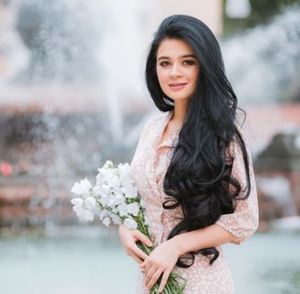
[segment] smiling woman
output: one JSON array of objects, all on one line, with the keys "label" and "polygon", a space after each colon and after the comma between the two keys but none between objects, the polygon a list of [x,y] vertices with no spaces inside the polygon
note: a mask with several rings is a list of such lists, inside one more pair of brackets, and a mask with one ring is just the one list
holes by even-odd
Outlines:
[{"label": "smiling woman", "polygon": [[158,78],[162,89],[166,95],[180,101],[184,101],[190,98],[194,92],[196,87],[199,71],[199,64],[194,54],[192,49],[188,44],[181,40],[173,39],[164,39],[160,45],[157,54],[157,64],[156,69]]},{"label": "smiling woman", "polygon": [[184,41],[177,39],[171,39],[167,38],[161,42],[157,54],[156,71],[160,86],[164,93],[176,101],[177,113],[177,120],[172,119],[172,120],[168,126],[167,132],[163,134],[162,141],[171,134],[180,128],[184,118],[179,115],[184,113],[184,109],[186,109],[186,103],[193,94],[196,88],[199,72],[199,64],[196,57],[193,53],[192,48]]},{"label": "smiling woman", "polygon": [[[184,15],[174,15],[165,19],[158,29],[151,45],[146,64],[146,80],[148,89],[153,100],[158,109],[166,113],[153,118],[144,127],[135,153],[131,163],[131,173],[137,185],[140,194],[145,203],[145,215],[149,222],[150,235],[155,248],[147,257],[140,260],[139,256],[132,256],[140,265],[145,278],[139,282],[138,293],[147,293],[158,281],[162,292],[172,271],[186,280],[185,294],[234,293],[234,287],[229,267],[226,262],[221,245],[228,243],[239,244],[253,235],[258,225],[258,210],[256,189],[251,156],[241,129],[236,120],[237,98],[226,76],[220,47],[215,37],[208,27],[198,19]],[[137,252],[135,241],[150,242],[148,238],[128,229],[120,227],[120,238],[127,252]]]}]

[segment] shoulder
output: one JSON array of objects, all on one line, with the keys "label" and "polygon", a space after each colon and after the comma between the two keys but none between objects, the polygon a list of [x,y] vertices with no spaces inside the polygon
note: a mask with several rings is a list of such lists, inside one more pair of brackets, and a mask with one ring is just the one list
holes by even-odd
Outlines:
[{"label": "shoulder", "polygon": [[248,149],[248,145],[247,138],[245,132],[245,130],[242,125],[241,127],[239,124],[235,124],[235,132],[231,141],[228,147],[229,154],[234,157],[236,157],[237,154],[241,152],[241,144],[243,141],[243,145],[244,145],[246,150]]},{"label": "shoulder", "polygon": [[161,122],[165,120],[169,113],[157,113],[157,112],[154,114],[148,114],[150,115],[146,116],[145,121],[143,124],[142,134],[143,133],[147,133],[150,131],[154,131],[158,128],[161,123]]},{"label": "shoulder", "polygon": [[165,119],[166,119],[166,118],[169,114],[169,112],[163,113],[157,113],[157,112],[153,114],[150,114],[147,120],[146,126],[147,125],[149,125],[158,123]]},{"label": "shoulder", "polygon": [[157,113],[157,112],[154,114],[146,114],[141,121],[138,127],[137,136],[138,145],[137,146],[137,150],[139,150],[143,145],[143,149],[147,148],[144,146],[151,146],[153,143],[155,138],[159,132],[161,126],[163,121],[166,117],[167,113]]}]

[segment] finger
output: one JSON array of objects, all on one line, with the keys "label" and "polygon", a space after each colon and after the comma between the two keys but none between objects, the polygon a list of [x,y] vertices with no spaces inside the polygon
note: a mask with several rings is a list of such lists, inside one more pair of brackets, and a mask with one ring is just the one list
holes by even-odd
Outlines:
[{"label": "finger", "polygon": [[140,265],[141,268],[146,268],[148,261],[148,259],[149,255]]},{"label": "finger", "polygon": [[145,244],[150,247],[151,246],[153,246],[153,242],[145,235],[141,232],[137,230],[135,232],[135,237],[137,238]]},{"label": "finger", "polygon": [[148,289],[151,289],[155,284],[159,278],[163,271],[163,268],[158,268],[152,276],[152,277],[149,282],[146,286]]},{"label": "finger", "polygon": [[132,255],[132,258],[139,264],[143,261],[134,255]]},{"label": "finger", "polygon": [[127,254],[134,259],[137,263],[141,264],[143,261],[144,260],[142,260],[137,256],[134,254],[135,253],[131,251],[133,250],[129,250]]},{"label": "finger", "polygon": [[150,269],[153,264],[149,259],[149,255],[143,262],[144,263],[140,264],[140,267],[144,269],[146,272]]},{"label": "finger", "polygon": [[145,270],[144,282],[146,286],[147,284],[151,279],[153,275],[156,271],[157,270],[157,266],[153,265],[147,270]]},{"label": "finger", "polygon": [[164,271],[161,282],[159,288],[159,293],[163,292],[163,290],[168,280],[170,273],[171,272],[167,270],[165,271]]},{"label": "finger", "polygon": [[132,247],[132,252],[143,261],[148,257],[148,255],[142,251],[139,247],[135,246],[134,247],[133,249]]}]

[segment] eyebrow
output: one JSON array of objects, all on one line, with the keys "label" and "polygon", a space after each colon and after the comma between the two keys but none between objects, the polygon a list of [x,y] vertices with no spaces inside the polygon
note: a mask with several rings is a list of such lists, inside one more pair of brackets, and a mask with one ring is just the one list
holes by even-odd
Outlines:
[{"label": "eyebrow", "polygon": [[[192,54],[186,54],[188,55],[184,55],[179,58],[184,58],[191,57],[196,59],[196,56]],[[160,56],[158,59],[158,60],[165,59],[170,59],[170,57],[164,56]]]}]

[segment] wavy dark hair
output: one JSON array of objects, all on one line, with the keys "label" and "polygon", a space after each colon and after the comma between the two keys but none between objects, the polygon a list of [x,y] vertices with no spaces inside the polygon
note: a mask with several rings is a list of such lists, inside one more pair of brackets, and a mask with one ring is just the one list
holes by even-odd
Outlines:
[{"label": "wavy dark hair", "polygon": [[[145,72],[147,87],[154,102],[158,109],[165,112],[174,110],[174,101],[171,97],[167,97],[160,87],[156,71],[157,53],[160,43],[166,39],[179,39],[190,45],[200,65],[200,71],[195,91],[188,102],[185,118],[167,171],[164,180],[164,190],[168,197],[163,204],[164,209],[173,209],[181,205],[183,213],[183,217],[170,233],[168,239],[178,234],[206,227],[213,224],[224,214],[234,213],[236,205],[236,200],[243,200],[249,196],[250,190],[249,160],[244,140],[236,125],[236,111],[240,110],[245,114],[243,110],[237,107],[237,98],[230,83],[226,77],[222,55],[219,44],[211,30],[201,20],[185,15],[175,15],[165,18],[155,34],[148,53]],[[242,151],[246,172],[247,182],[243,190],[241,183],[231,174],[233,159],[232,155],[228,157],[228,149],[234,139]],[[188,253],[178,259],[177,263],[178,267],[189,267],[194,263],[195,255],[200,253],[208,257],[211,265],[219,256],[218,249],[211,247]]]}]

